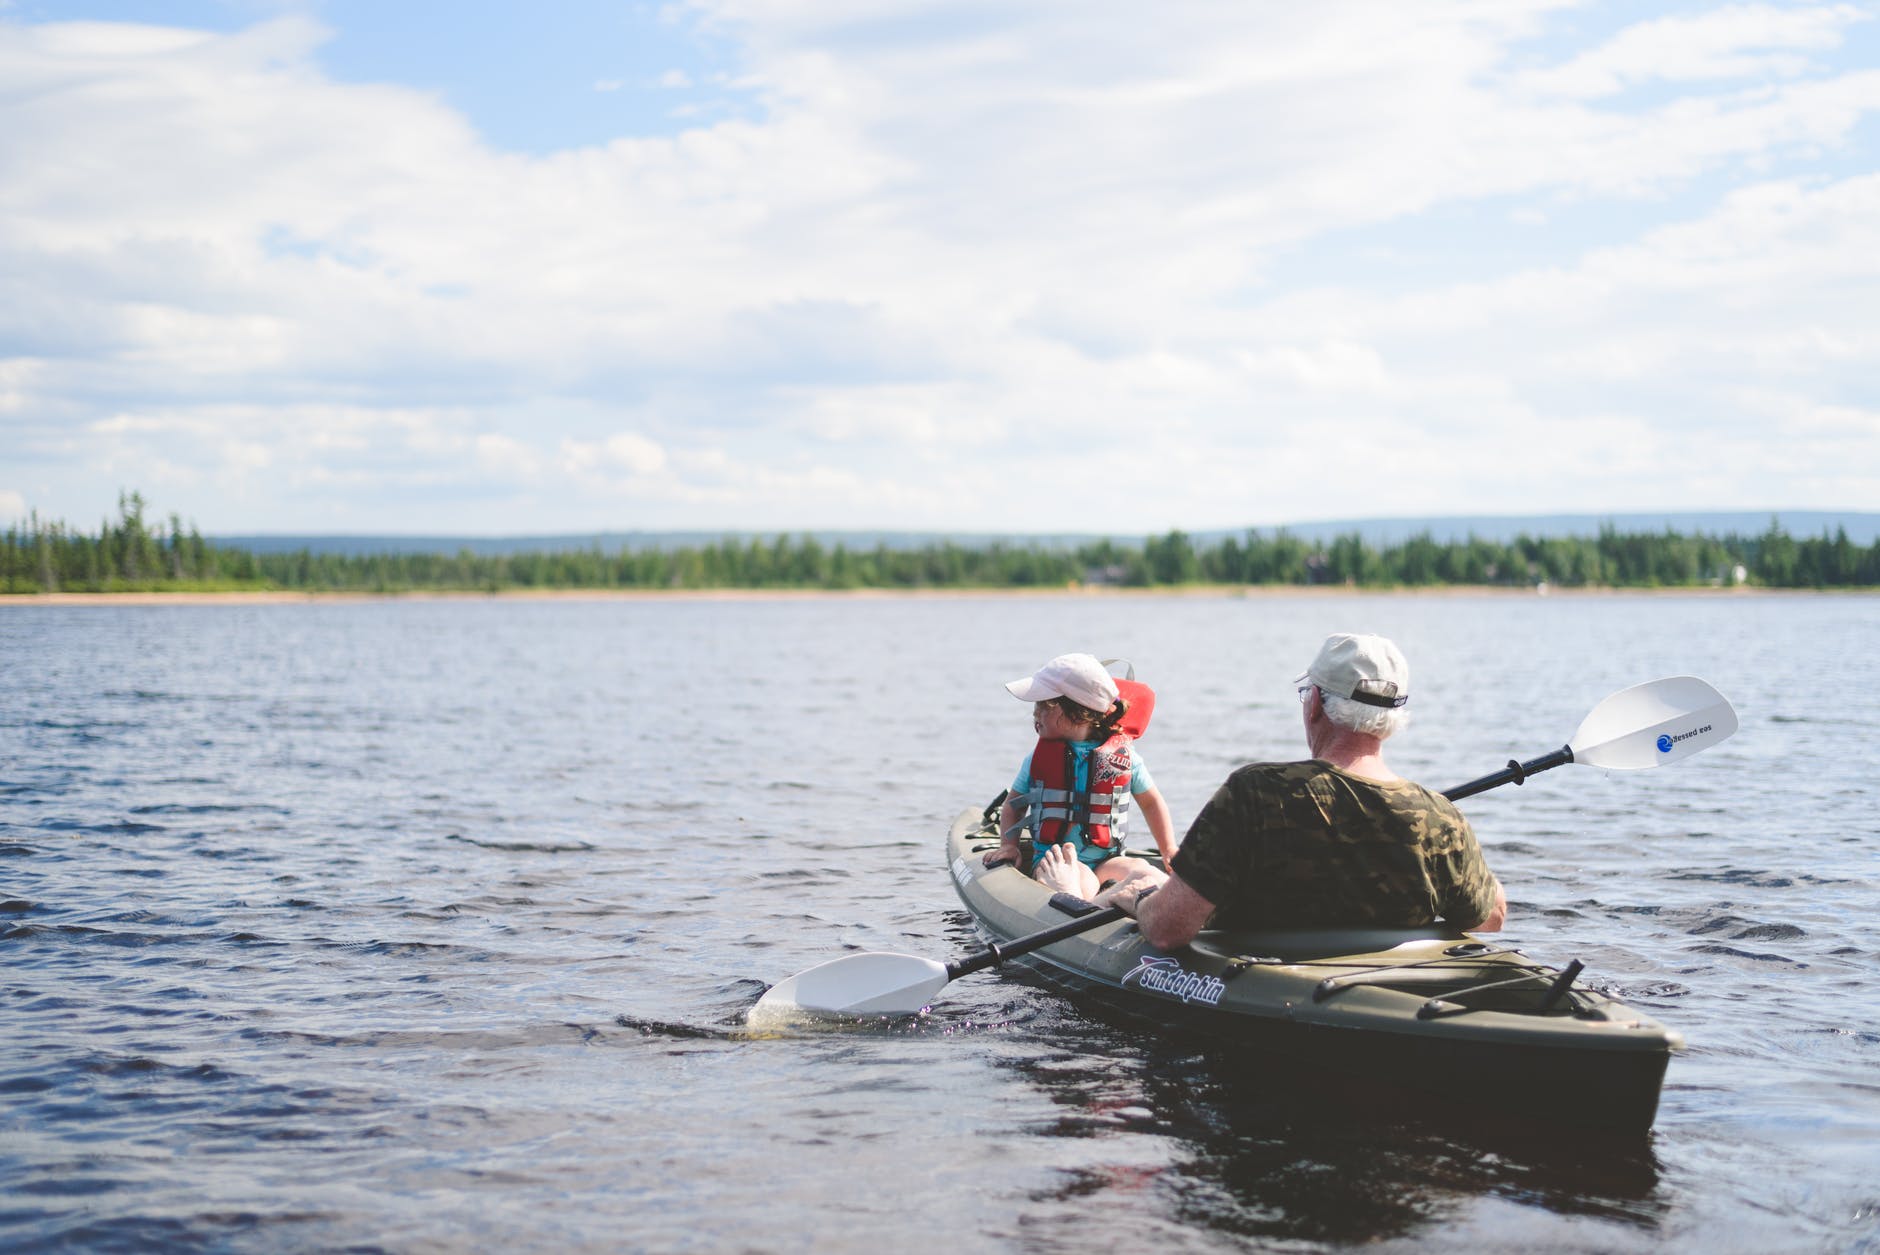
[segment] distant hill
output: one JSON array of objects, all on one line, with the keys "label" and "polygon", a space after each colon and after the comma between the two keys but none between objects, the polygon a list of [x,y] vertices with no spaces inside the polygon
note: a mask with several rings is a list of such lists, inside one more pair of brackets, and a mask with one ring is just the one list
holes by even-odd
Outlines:
[{"label": "distant hill", "polygon": [[[1880,537],[1880,512],[1770,510],[1739,512],[1675,512],[1512,516],[1468,516],[1325,521],[1285,524],[1287,531],[1306,539],[1326,539],[1355,532],[1371,545],[1396,544],[1426,531],[1438,542],[1478,538],[1506,543],[1522,534],[1533,537],[1595,536],[1606,525],[1627,533],[1675,531],[1684,534],[1752,536],[1765,533],[1774,518],[1792,538],[1815,537],[1844,526],[1850,541],[1864,547]],[[1207,538],[1221,538],[1247,529],[1204,533]],[[1277,528],[1259,528],[1268,535]]]},{"label": "distant hill", "polygon": [[[1760,536],[1775,519],[1791,537],[1815,537],[1844,527],[1851,543],[1865,547],[1880,539],[1880,512],[1774,510],[1755,512],[1680,512],[1517,516],[1468,516],[1314,521],[1284,524],[1285,530],[1306,540],[1322,540],[1355,533],[1373,547],[1392,545],[1426,531],[1438,543],[1477,537],[1504,543],[1524,534],[1530,537],[1593,536],[1607,525],[1627,533],[1675,531],[1685,534]],[[569,534],[501,536],[350,535],[230,535],[209,537],[216,546],[266,553],[306,551],[347,556],[426,553],[455,554],[464,550],[482,556],[597,549],[604,551],[695,548],[728,540],[740,543],[774,539],[778,532],[623,531]],[[977,548],[995,544],[1065,548],[1103,538],[1101,534],[1049,534],[791,530],[791,537],[813,536],[827,547],[840,543],[849,549],[915,549],[946,542]],[[1280,525],[1192,532],[1196,541],[1210,543],[1254,529],[1270,536]],[[1120,544],[1140,545],[1143,535],[1107,534]]]}]

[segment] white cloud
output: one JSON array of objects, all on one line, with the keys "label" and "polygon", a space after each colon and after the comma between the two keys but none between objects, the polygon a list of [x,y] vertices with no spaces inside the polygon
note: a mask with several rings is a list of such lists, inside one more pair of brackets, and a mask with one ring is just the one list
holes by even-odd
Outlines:
[{"label": "white cloud", "polygon": [[1792,428],[1837,439],[1841,438],[1868,443],[1880,442],[1880,409],[1869,409],[1840,405],[1826,405],[1804,402],[1801,408],[1791,415],[1784,416]]},{"label": "white cloud", "polygon": [[[168,488],[210,528],[305,527],[330,514],[440,530],[454,501],[472,518],[514,507],[514,529],[812,525],[1063,529],[1059,512],[1003,473],[1127,450],[1134,531],[1364,512],[1777,505],[1839,485],[1849,506],[1880,498],[1880,469],[1859,416],[1872,414],[1880,189],[1851,140],[1880,110],[1880,72],[1843,66],[1843,42],[1867,12],[1852,5],[1728,6],[1645,18],[1587,47],[1546,43],[1567,5],[1554,1],[1313,6],[1121,5],[901,6],[894,24],[863,0],[704,0],[690,7],[738,49],[762,115],[535,157],[495,151],[432,93],[336,82],[320,70],[324,29],[290,17],[227,36],[106,24],[0,25],[0,368],[0,476],[34,501],[86,518],[120,486]],[[1392,449],[1409,472],[1326,509],[1314,478],[1327,433]],[[1675,453],[1707,464],[1671,485],[1645,463]],[[1505,263],[1469,237],[1484,221],[1522,253]],[[1787,441],[1781,476],[1750,453],[1773,429]],[[1470,278],[1399,265],[1449,250]]]},{"label": "white cloud", "polygon": [[656,443],[633,433],[618,433],[608,437],[600,446],[605,461],[633,474],[648,475],[657,473],[664,468],[666,459],[664,450]]},{"label": "white cloud", "polygon": [[37,359],[19,357],[11,359],[0,359],[0,414],[20,410],[26,405],[26,395],[42,365]]},{"label": "white cloud", "polygon": [[1238,351],[1236,359],[1256,386],[1280,385],[1308,392],[1356,393],[1377,396],[1385,395],[1393,383],[1377,350],[1369,345],[1334,339],[1308,344],[1269,344],[1259,349]]},{"label": "white cloud", "polygon": [[537,479],[542,470],[542,462],[534,447],[500,433],[484,432],[473,437],[472,446],[477,464],[483,471],[500,473],[527,480]]},{"label": "white cloud", "polygon": [[[1624,246],[1592,251],[1569,265],[1517,272],[1490,282],[1421,291],[1395,300],[1366,299],[1361,291],[1322,292],[1276,303],[1254,315],[1247,338],[1262,344],[1265,388],[1297,414],[1351,422],[1348,399],[1317,396],[1318,373],[1305,369],[1290,379],[1280,365],[1305,361],[1335,333],[1372,347],[1387,374],[1377,391],[1414,446],[1446,450],[1420,480],[1467,496],[1475,510],[1527,510],[1537,481],[1572,486],[1584,509],[1773,504],[1767,483],[1786,483],[1794,501],[1860,503],[1873,500],[1880,473],[1870,366],[1880,348],[1870,304],[1880,279],[1880,175],[1811,187],[1779,182],[1739,189],[1704,217],[1668,226]],[[1365,371],[1341,366],[1335,377],[1362,382]]]},{"label": "white cloud", "polygon": [[1560,66],[1523,77],[1523,85],[1534,91],[1587,98],[1611,95],[1647,81],[1694,82],[1792,78],[1809,70],[1814,63],[1810,55],[1838,48],[1850,26],[1873,18],[1854,4],[1779,6],[1737,5],[1643,21],[1625,28],[1610,41]]}]

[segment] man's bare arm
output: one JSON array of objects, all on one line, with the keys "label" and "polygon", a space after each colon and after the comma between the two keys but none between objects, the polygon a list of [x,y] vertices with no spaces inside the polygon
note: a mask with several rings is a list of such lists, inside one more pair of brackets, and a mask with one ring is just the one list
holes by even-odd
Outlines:
[{"label": "man's bare arm", "polygon": [[1470,927],[1469,931],[1478,931],[1493,932],[1501,930],[1505,925],[1508,906],[1504,889],[1497,879],[1495,894],[1495,902],[1487,919]]},{"label": "man's bare arm", "polygon": [[1178,875],[1171,875],[1145,899],[1142,892],[1147,886],[1139,880],[1125,882],[1097,897],[1099,904],[1114,903],[1137,919],[1144,937],[1158,950],[1174,950],[1186,945],[1205,925],[1214,910],[1214,904],[1191,888]]}]

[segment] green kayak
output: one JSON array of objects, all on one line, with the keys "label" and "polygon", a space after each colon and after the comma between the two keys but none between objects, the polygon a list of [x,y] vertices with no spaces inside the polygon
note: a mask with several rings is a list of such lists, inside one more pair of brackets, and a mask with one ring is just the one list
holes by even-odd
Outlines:
[{"label": "green kayak", "polygon": [[[1446,928],[1245,932],[1205,931],[1180,952],[1160,953],[1144,941],[1132,920],[1119,919],[1055,942],[1025,958],[1042,976],[1155,1023],[1196,1030],[1258,1055],[1311,1063],[1315,1069],[1452,1100],[1464,1108],[1502,1118],[1635,1132],[1651,1127],[1670,1054],[1682,1048],[1682,1036],[1628,1006],[1574,982],[1578,964],[1557,972],[1501,945]],[[979,927],[995,945],[1062,924],[1083,904],[1053,893],[1010,866],[986,869],[982,855],[999,843],[995,821],[977,808],[962,812],[949,832],[947,859],[958,894]]]}]

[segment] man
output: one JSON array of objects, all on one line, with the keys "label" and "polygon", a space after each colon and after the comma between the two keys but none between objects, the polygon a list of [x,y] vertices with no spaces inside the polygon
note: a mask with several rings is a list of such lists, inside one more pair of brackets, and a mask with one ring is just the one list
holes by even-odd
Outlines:
[{"label": "man", "polygon": [[[1460,928],[1495,932],[1505,923],[1507,899],[1487,866],[1468,822],[1448,800],[1398,776],[1383,762],[1382,745],[1407,722],[1408,664],[1393,642],[1379,636],[1334,634],[1297,682],[1310,761],[1251,764],[1234,771],[1197,816],[1164,878],[1148,869],[1098,896],[1135,916],[1146,938],[1160,950],[1179,949],[1207,925],[1223,928],[1419,927],[1441,920]],[[1063,860],[1055,848],[1039,878],[1052,887]]]}]

